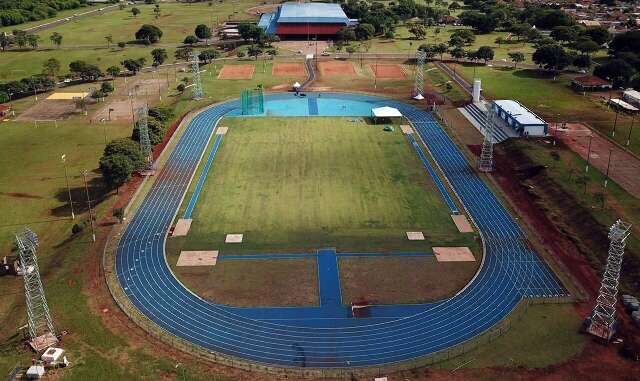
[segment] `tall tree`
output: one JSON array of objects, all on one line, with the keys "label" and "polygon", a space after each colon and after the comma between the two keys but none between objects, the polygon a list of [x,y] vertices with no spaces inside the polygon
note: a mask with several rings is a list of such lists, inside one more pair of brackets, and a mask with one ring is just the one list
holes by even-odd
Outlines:
[{"label": "tall tree", "polygon": [[205,44],[212,35],[212,33],[211,28],[204,24],[200,24],[198,25],[197,25],[194,32],[196,36],[200,39],[201,39],[205,40]]},{"label": "tall tree", "polygon": [[518,63],[524,62],[525,61],[525,57],[523,53],[521,52],[509,52],[508,55],[513,63],[514,63],[514,68],[517,68]]},{"label": "tall tree", "polygon": [[153,66],[157,67],[158,66],[162,65],[168,57],[167,52],[165,49],[161,48],[156,48],[158,49],[154,49],[151,51],[151,55],[153,60]]},{"label": "tall tree", "polygon": [[149,24],[143,24],[140,28],[135,34],[135,38],[148,44],[152,44],[158,42],[164,33],[157,26]]},{"label": "tall tree", "polygon": [[53,32],[50,36],[49,38],[52,43],[58,48],[60,48],[63,38],[63,37],[60,33],[56,32]]},{"label": "tall tree", "polygon": [[134,17],[136,17],[141,13],[140,9],[136,8],[138,7],[132,7],[130,11]]},{"label": "tall tree", "polygon": [[48,60],[44,62],[43,67],[42,73],[50,78],[55,78],[58,74],[60,72],[61,66],[60,62],[55,58],[49,58]]},{"label": "tall tree", "polygon": [[112,34],[109,34],[104,37],[107,43],[107,48],[110,48],[110,46],[113,42],[113,38]]}]

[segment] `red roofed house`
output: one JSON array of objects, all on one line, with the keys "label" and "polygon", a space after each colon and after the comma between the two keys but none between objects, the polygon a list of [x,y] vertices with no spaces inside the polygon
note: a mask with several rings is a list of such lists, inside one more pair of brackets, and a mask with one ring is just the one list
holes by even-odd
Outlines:
[{"label": "red roofed house", "polygon": [[596,76],[590,75],[585,75],[573,79],[571,85],[575,90],[584,92],[589,91],[603,91],[608,90],[612,88],[612,84]]},{"label": "red roofed house", "polygon": [[0,104],[0,117],[3,117],[8,115],[11,111],[11,105],[9,104]]}]

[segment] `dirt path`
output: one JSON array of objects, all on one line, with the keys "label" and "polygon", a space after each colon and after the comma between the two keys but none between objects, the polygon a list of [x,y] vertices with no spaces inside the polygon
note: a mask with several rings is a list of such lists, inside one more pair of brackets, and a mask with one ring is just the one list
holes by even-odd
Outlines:
[{"label": "dirt path", "polygon": [[629,193],[635,197],[640,199],[640,160],[598,134],[594,134],[587,126],[579,123],[568,123],[564,127],[556,129],[555,124],[550,125],[551,132],[552,130],[557,138],[567,145],[570,149],[579,154],[586,161],[589,150],[589,143],[591,142],[589,162],[595,167],[603,173],[606,173],[611,151],[611,156],[609,172],[609,177]]}]

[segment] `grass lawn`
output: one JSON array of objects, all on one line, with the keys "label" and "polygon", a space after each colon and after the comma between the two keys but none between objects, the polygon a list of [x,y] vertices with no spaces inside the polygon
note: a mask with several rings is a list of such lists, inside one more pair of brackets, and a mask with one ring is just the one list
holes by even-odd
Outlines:
[{"label": "grass lawn", "polygon": [[[510,143],[509,150],[520,152],[531,161],[532,165],[544,166],[548,178],[572,199],[541,199],[546,213],[566,232],[576,231],[567,234],[578,237],[578,243],[581,243],[580,235],[592,229],[604,236],[612,224],[620,218],[633,225],[631,235],[627,240],[625,269],[622,273],[621,283],[627,292],[634,292],[638,289],[636,280],[640,259],[640,210],[637,199],[628,193],[614,182],[610,180],[606,190],[602,185],[606,176],[592,166],[587,174],[587,186],[578,182],[577,178],[583,175],[586,162],[579,155],[568,149],[553,149],[547,144],[537,141],[518,140]],[[580,248],[596,270],[603,266],[607,250],[593,250],[589,242],[583,242]],[[593,222],[585,222],[569,213],[577,213],[578,206],[581,211],[593,217]],[[598,192],[605,196],[604,206],[597,197]],[[565,211],[566,205],[577,205],[572,211]],[[542,197],[552,197],[552,192],[543,192]]]},{"label": "grass lawn", "polygon": [[56,16],[42,20],[32,21],[16,25],[0,27],[0,32],[5,32],[9,33],[16,29],[23,30],[40,25],[74,15],[75,14],[79,14],[95,10],[104,6],[97,4],[87,4],[75,9],[61,10],[57,12]]},{"label": "grass lawn", "polygon": [[578,333],[582,322],[571,304],[550,304],[548,305],[531,305],[521,319],[513,324],[508,332],[494,342],[486,344],[473,351],[437,365],[443,368],[481,368],[503,366],[510,367],[541,368],[564,362],[581,353],[586,343],[589,338]]},{"label": "grass lawn", "polygon": [[[564,75],[560,76],[554,81],[551,75],[543,71],[476,66],[476,76],[482,80],[482,85],[485,95],[494,99],[516,99],[550,122],[558,120],[584,122],[597,129],[605,135],[610,136],[615,117],[615,112],[607,108],[601,100],[593,96],[584,96],[573,91],[570,87],[570,78]],[[631,125],[631,118],[620,113],[618,119],[615,140],[622,144],[626,144],[629,129]],[[640,129],[635,127],[632,133],[630,150],[640,155]],[[462,73],[469,82],[472,78],[474,70],[472,66],[456,65],[456,71]]]},{"label": "grass lawn", "polygon": [[464,287],[472,278],[480,264],[480,257],[474,262],[439,262],[433,257],[388,257],[341,257],[339,261],[343,302],[347,304],[355,300],[366,300],[378,304],[419,303],[442,299],[450,296]]},{"label": "grass lawn", "polygon": [[[140,46],[132,47],[130,46],[124,49],[120,49],[116,47],[109,49],[105,48],[100,48],[92,49],[88,48],[76,49],[53,49],[33,51],[8,51],[0,54],[0,81],[6,81],[17,80],[32,75],[41,73],[44,62],[51,58],[57,59],[60,63],[61,69],[59,75],[64,75],[69,73],[69,63],[76,60],[82,60],[90,64],[96,64],[103,72],[107,68],[114,65],[122,67],[121,62],[125,59],[131,58],[136,59],[142,57],[146,58],[146,66],[150,66],[152,62],[151,51],[155,48]],[[169,58],[168,62],[174,62],[173,56],[175,49],[171,48],[166,48]]]},{"label": "grass lawn", "polygon": [[[218,249],[227,252],[284,251],[312,251],[318,248],[331,246],[343,251],[429,250],[432,245],[472,243],[472,239],[458,233],[449,216],[449,212],[407,141],[398,128],[392,133],[382,131],[382,127],[350,122],[345,118],[263,118],[259,119],[227,118],[220,123],[231,128],[225,137],[213,168],[209,174],[193,216],[194,222],[182,248],[190,250]],[[224,243],[225,233],[245,233],[245,242],[241,246]],[[405,239],[405,231],[423,230],[428,240],[410,242]]]},{"label": "grass lawn", "polygon": [[160,3],[161,14],[159,18],[155,19],[154,4],[138,4],[134,5],[142,12],[136,17],[131,14],[131,5],[122,10],[118,10],[76,19],[64,24],[42,31],[38,33],[42,39],[42,46],[51,44],[48,38],[54,32],[60,33],[63,37],[62,46],[91,45],[106,45],[105,36],[112,35],[114,43],[122,41],[126,42],[135,39],[134,33],[144,24],[152,24],[158,26],[164,33],[159,43],[181,43],[187,35],[194,34],[195,25],[206,24],[210,26],[216,22],[223,23],[229,17],[235,20],[242,19],[253,19],[254,17],[245,12],[246,8],[259,4],[256,0],[243,0],[239,1],[214,3],[211,7],[206,2],[190,4],[178,3]]}]

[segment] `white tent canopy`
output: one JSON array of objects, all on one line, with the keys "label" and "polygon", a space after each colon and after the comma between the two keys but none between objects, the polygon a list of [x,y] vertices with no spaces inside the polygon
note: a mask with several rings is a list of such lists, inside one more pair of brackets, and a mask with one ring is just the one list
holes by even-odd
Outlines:
[{"label": "white tent canopy", "polygon": [[376,108],[373,108],[371,111],[373,116],[377,118],[379,117],[381,118],[385,118],[402,117],[402,115],[398,109],[386,106],[382,107]]}]

